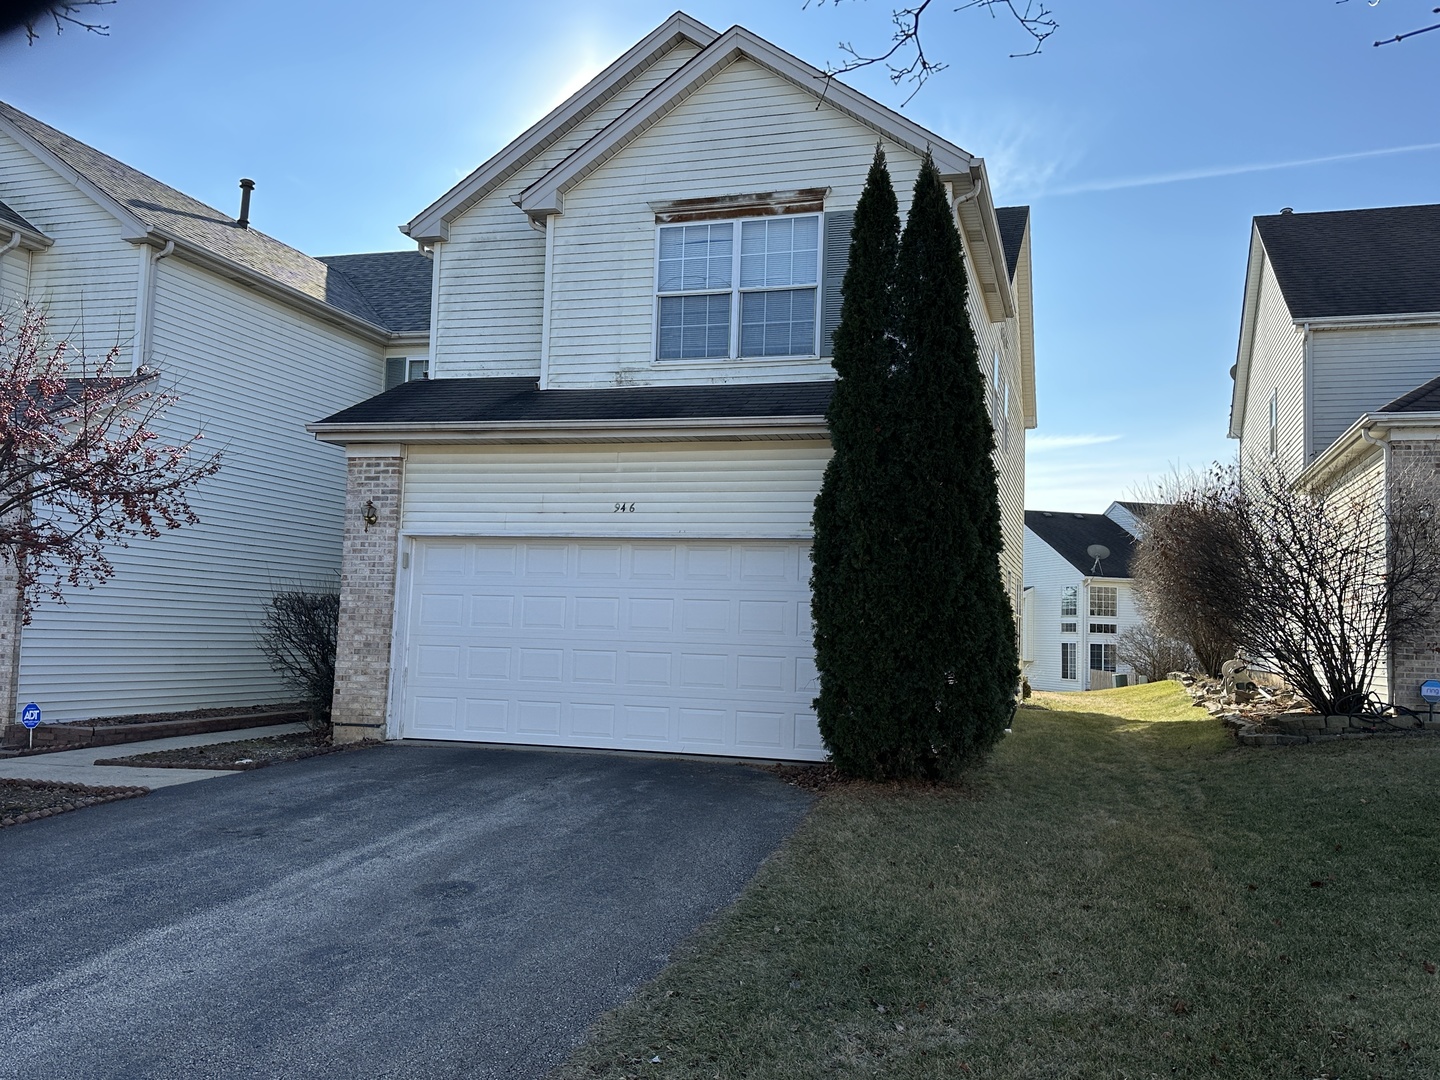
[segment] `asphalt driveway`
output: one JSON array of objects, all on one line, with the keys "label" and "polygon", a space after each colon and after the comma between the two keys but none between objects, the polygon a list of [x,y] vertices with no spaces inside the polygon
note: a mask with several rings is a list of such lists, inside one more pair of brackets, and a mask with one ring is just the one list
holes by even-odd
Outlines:
[{"label": "asphalt driveway", "polygon": [[746,766],[580,754],[397,745],[286,764],[0,830],[0,1078],[338,1077],[542,1077],[578,1044],[589,1024],[660,970],[674,946],[732,899],[810,807],[810,797]]}]

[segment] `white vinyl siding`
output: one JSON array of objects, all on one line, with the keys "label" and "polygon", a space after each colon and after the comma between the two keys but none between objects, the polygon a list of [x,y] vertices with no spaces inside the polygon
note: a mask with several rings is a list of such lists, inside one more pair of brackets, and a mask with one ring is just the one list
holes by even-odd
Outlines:
[{"label": "white vinyl siding", "polygon": [[[134,329],[139,262],[135,247],[123,240],[121,227],[116,218],[16,142],[8,133],[0,132],[0,192],[5,202],[54,242],[52,247],[32,254],[28,286],[29,299],[46,310],[52,338],[68,338],[88,355],[98,357],[117,344],[122,347],[123,365],[128,370]],[[18,251],[5,255],[5,262],[18,261]]]},{"label": "white vinyl siding", "polygon": [[[1266,463],[1273,457],[1293,476],[1305,465],[1304,333],[1293,321],[1282,296],[1270,263],[1267,258],[1262,269],[1247,388],[1247,401],[1242,432],[1241,453],[1253,462]],[[1275,452],[1271,453],[1270,408],[1273,400],[1277,418]]]},{"label": "white vinyl siding", "polygon": [[545,286],[545,237],[512,202],[513,197],[640,99],[698,51],[694,45],[684,41],[656,61],[597,110],[553,142],[478,203],[451,223],[449,241],[438,245],[437,316],[433,331],[433,378],[532,375],[539,374]]},{"label": "white vinyl siding", "polygon": [[20,695],[43,704],[48,719],[65,720],[98,715],[292,700],[295,692],[280,683],[257,649],[254,636],[268,598],[277,589],[338,583],[345,465],[341,449],[314,441],[303,425],[375,393],[381,377],[381,350],[171,256],[157,265],[153,354],[166,384],[176,384],[182,399],[169,414],[168,433],[178,436],[205,429],[204,451],[224,451],[224,466],[191,499],[202,522],[113,553],[116,577],[93,591],[72,591],[65,606],[43,605],[23,637]]},{"label": "white vinyl siding", "polygon": [[[655,203],[691,198],[827,187],[826,211],[853,208],[875,150],[876,132],[827,105],[748,60],[740,59],[721,71],[564,196],[564,213],[549,220],[554,232],[551,277],[549,376],[551,386],[730,382],[833,377],[828,363],[817,358],[774,357],[735,365],[724,360],[659,363],[654,362]],[[919,160],[907,150],[887,144],[885,148],[904,214]]]},{"label": "white vinyl siding", "polygon": [[0,310],[7,313],[17,310],[29,294],[29,274],[31,255],[30,251],[17,248],[0,257]]},{"label": "white vinyl siding", "polygon": [[1318,456],[1364,412],[1372,412],[1440,374],[1440,326],[1425,326],[1339,330],[1321,329],[1313,330],[1311,348],[1313,384],[1311,394],[1314,416],[1313,449]]},{"label": "white vinyl siding", "polygon": [[406,463],[403,529],[411,535],[673,537],[809,539],[813,506],[831,452],[827,441],[766,441],[756,442],[629,444],[612,447],[582,446],[412,447]]}]

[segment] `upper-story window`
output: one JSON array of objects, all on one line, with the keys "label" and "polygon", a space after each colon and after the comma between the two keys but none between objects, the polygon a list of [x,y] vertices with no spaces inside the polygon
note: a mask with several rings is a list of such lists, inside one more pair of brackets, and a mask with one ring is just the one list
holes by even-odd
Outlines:
[{"label": "upper-story window", "polygon": [[429,378],[429,357],[388,357],[386,361],[385,382],[383,387],[387,390],[404,382]]},{"label": "upper-story window", "polygon": [[657,359],[664,360],[816,356],[820,265],[820,215],[807,214],[664,226],[659,227],[657,249]]},{"label": "upper-story window", "polygon": [[1090,609],[1089,613],[1092,617],[1111,618],[1116,618],[1118,614],[1118,588],[1114,586],[1092,586],[1090,590]]},{"label": "upper-story window", "polygon": [[1077,586],[1068,586],[1063,589],[1061,597],[1061,618],[1075,618],[1077,614]]}]

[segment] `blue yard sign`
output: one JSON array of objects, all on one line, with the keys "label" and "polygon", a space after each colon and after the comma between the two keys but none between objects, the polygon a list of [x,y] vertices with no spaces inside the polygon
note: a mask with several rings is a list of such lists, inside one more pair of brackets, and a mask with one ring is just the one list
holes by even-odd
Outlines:
[{"label": "blue yard sign", "polygon": [[21,723],[28,729],[34,730],[41,722],[41,709],[36,703],[32,702],[24,706],[21,713]]},{"label": "blue yard sign", "polygon": [[1420,695],[1427,703],[1440,703],[1440,680],[1428,680],[1423,682],[1420,688]]}]

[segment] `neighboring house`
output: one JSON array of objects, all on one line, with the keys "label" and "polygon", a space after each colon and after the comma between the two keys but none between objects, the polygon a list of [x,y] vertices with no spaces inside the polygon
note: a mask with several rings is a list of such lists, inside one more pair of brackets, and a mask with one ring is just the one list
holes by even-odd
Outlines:
[{"label": "neighboring house", "polygon": [[1126,629],[1142,624],[1128,565],[1137,545],[1138,523],[1148,504],[1115,502],[1104,515],[1041,511],[1025,511],[1024,570],[1025,579],[1023,659],[1024,674],[1034,689],[1055,691],[1109,688],[1134,676],[1130,667],[1117,659],[1117,636]]},{"label": "neighboring house", "polygon": [[[1433,479],[1440,450],[1440,204],[1317,213],[1284,213],[1254,218],[1228,434],[1240,441],[1240,456],[1245,469],[1278,466],[1298,482],[1345,491],[1365,491],[1380,504],[1388,487],[1418,466]],[[1420,706],[1419,683],[1440,675],[1440,658],[1422,642],[1393,642],[1376,692],[1411,708]]]},{"label": "neighboring house", "polygon": [[1006,542],[1001,571],[1018,612],[1021,587],[1024,440],[1035,419],[1028,209],[995,209],[982,161],[738,27],[720,34],[678,13],[403,228],[433,254],[436,285],[430,379],[398,388],[311,425],[320,440],[344,444],[350,461],[340,653],[334,711],[338,738],[409,737],[808,759],[824,756],[811,705],[817,692],[809,611],[811,514],[830,450],[824,416],[834,377],[829,355],[855,204],[878,141],[885,148],[903,209],[927,148],[950,186],[967,255],[971,311],[995,420]]},{"label": "neighboring house", "polygon": [[254,640],[268,599],[276,589],[338,580],[345,476],[344,455],[306,435],[304,422],[382,389],[388,359],[423,360],[428,353],[430,263],[416,251],[316,260],[10,107],[0,103],[0,304],[11,310],[28,299],[47,311],[50,331],[96,357],[119,344],[123,371],[151,365],[180,396],[166,423],[171,434],[206,433],[201,450],[224,451],[224,467],[192,495],[201,523],[111,553],[116,576],[93,591],[72,590],[63,606],[45,602],[22,631],[9,603],[0,633],[0,704],[8,720],[17,702],[39,702],[47,720],[283,701],[295,695],[271,673]]}]

